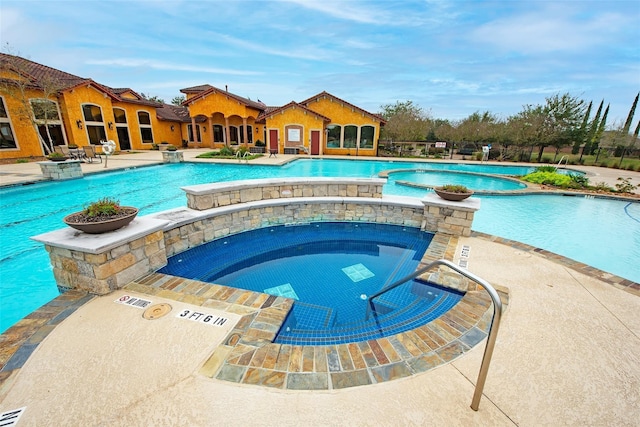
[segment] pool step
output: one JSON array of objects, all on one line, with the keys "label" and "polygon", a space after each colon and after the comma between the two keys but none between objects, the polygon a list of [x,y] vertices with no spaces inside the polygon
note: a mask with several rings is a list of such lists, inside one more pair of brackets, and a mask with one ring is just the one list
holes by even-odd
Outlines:
[{"label": "pool step", "polygon": [[440,293],[436,299],[431,296],[425,297],[414,294],[414,300],[409,304],[399,309],[392,310],[384,314],[372,314],[369,320],[364,321],[365,313],[363,313],[363,321],[336,327],[332,329],[310,330],[296,327],[289,330],[281,330],[275,339],[275,343],[302,345],[321,345],[338,344],[379,338],[392,335],[421,326],[439,317],[453,307],[462,298],[462,294]]}]

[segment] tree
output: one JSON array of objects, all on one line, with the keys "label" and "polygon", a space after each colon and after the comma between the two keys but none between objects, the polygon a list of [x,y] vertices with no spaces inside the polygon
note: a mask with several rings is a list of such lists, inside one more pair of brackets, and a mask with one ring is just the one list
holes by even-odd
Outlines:
[{"label": "tree", "polygon": [[609,103],[606,108],[602,118],[599,124],[594,137],[594,141],[592,143],[592,153],[597,151],[598,155],[596,157],[596,162],[599,154],[599,145],[606,126],[606,122],[609,110]]},{"label": "tree", "polygon": [[164,104],[164,99],[161,98],[155,95],[152,96],[147,94],[141,93],[140,95],[145,99],[147,100],[156,102]]},{"label": "tree", "polygon": [[546,103],[543,109],[545,117],[540,141],[537,143],[540,147],[537,160],[539,163],[542,159],[542,155],[545,147],[550,145],[556,148],[556,153],[563,147],[570,144],[576,136],[579,124],[584,115],[584,101],[567,93],[561,95],[557,94],[551,97],[546,98]]},{"label": "tree", "polygon": [[184,95],[178,95],[180,96],[176,96],[171,100],[171,104],[180,106],[186,99]]},{"label": "tree", "polygon": [[389,104],[381,106],[382,111],[381,115],[387,122],[382,129],[381,136],[382,139],[389,139],[399,141],[420,141],[424,140],[430,126],[430,121],[427,114],[418,106],[411,101],[404,102],[398,101],[394,104]]},{"label": "tree", "polygon": [[[52,119],[59,119],[57,100],[60,92],[64,86],[54,78],[46,75],[39,77],[37,81],[27,72],[26,63],[20,56],[5,52],[6,54],[0,64],[0,75],[14,77],[0,79],[0,91],[15,100],[19,106],[13,111],[19,120],[26,121],[32,125],[45,154],[48,155],[54,151],[52,138],[49,129],[49,124]],[[46,141],[39,129],[41,125],[46,135]],[[10,51],[9,45],[5,45],[3,50]],[[34,94],[38,95],[37,99]]]},{"label": "tree", "polygon": [[594,140],[599,126],[600,121],[600,117],[602,110],[604,100],[602,100],[599,106],[595,117],[589,126],[589,130],[586,136],[584,145],[580,157],[581,161],[585,151],[587,155],[591,155],[592,145]]},{"label": "tree", "polygon": [[572,154],[577,154],[580,148],[581,143],[583,143],[585,138],[590,115],[592,107],[592,101],[590,101],[586,111],[583,118],[583,121],[579,130],[575,142],[574,140],[574,145],[572,149]]},{"label": "tree", "polygon": [[629,151],[634,147],[638,140],[638,136],[640,133],[640,120],[638,123],[635,130],[633,136],[629,139],[629,131],[635,114],[635,110],[640,96],[640,91],[636,96],[628,115],[623,128],[620,135],[624,140],[628,140],[628,143],[623,145],[622,150],[621,157],[619,165],[621,165],[626,151],[629,150]]}]

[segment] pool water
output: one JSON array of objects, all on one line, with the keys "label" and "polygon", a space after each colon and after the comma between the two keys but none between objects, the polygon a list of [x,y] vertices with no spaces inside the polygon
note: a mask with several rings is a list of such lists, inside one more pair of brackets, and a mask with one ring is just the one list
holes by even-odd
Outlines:
[{"label": "pool water", "polygon": [[[404,168],[417,169],[458,170],[508,175],[528,173],[533,167],[516,167],[365,160],[301,159],[281,167],[238,164],[201,164],[191,163],[160,165],[88,175],[81,179],[0,188],[0,285],[0,334],[28,314],[58,295],[48,255],[42,244],[32,241],[29,237],[63,227],[62,217],[80,209],[88,202],[107,196],[118,198],[123,205],[133,205],[140,208],[140,216],[186,205],[186,195],[179,187],[205,183],[257,178],[320,176],[377,177],[380,171]],[[537,196],[480,196],[483,202],[474,222],[474,230],[512,239],[549,250],[640,283],[640,271],[637,267],[640,251],[640,204],[609,200],[583,200],[579,197]],[[390,183],[382,190],[386,194],[423,197],[427,191]],[[560,230],[547,231],[567,211],[575,211],[574,219]],[[544,210],[546,217],[528,214],[529,210]],[[591,236],[600,236],[601,241],[594,245]],[[589,207],[588,215],[581,214],[585,206]],[[609,236],[618,236],[616,241],[611,241]]]},{"label": "pool water", "polygon": [[446,171],[409,171],[405,172],[396,172],[389,174],[388,179],[390,185],[398,185],[397,181],[406,181],[417,184],[432,186],[441,186],[447,184],[463,185],[472,190],[477,191],[481,190],[488,191],[512,191],[525,189],[526,185],[520,182],[503,178],[485,176],[468,173],[458,173]]},{"label": "pool water", "polygon": [[278,226],[249,231],[219,239],[170,257],[168,264],[158,272],[202,281],[292,298],[297,301],[274,342],[302,345],[336,344],[378,338],[420,326],[445,312],[459,301],[463,294],[422,283],[412,281],[376,298],[377,314],[366,321],[368,296],[415,271],[434,235],[418,229],[384,224],[324,222],[289,226]]}]

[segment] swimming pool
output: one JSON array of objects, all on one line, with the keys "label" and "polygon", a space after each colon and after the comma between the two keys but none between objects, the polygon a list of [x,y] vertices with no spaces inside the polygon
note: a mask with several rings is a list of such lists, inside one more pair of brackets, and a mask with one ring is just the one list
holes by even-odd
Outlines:
[{"label": "swimming pool", "polygon": [[483,175],[479,175],[474,173],[459,173],[447,171],[419,170],[414,171],[398,172],[390,173],[388,176],[389,184],[398,186],[400,181],[407,181],[415,184],[431,186],[441,186],[447,184],[463,185],[472,190],[477,191],[481,190],[488,191],[510,191],[521,190],[527,187],[525,184],[509,179]]},{"label": "swimming pool", "polygon": [[[0,298],[2,302],[0,313],[0,333],[58,295],[47,253],[41,245],[28,237],[63,227],[62,218],[67,214],[82,208],[85,203],[106,196],[119,198],[122,204],[138,206],[144,215],[186,205],[186,197],[180,186],[239,179],[305,176],[331,176],[372,177],[385,170],[404,168],[414,169],[427,167],[442,170],[453,170],[456,164],[407,162],[301,159],[281,167],[238,164],[169,164],[90,175],[76,180],[0,188],[0,237],[3,243],[0,247]],[[640,283],[640,271],[637,267],[637,260],[640,256],[640,204],[611,200],[594,200],[581,197],[541,196],[481,196],[483,203],[474,223],[474,230],[512,239],[549,250]],[[515,174],[530,171],[531,167],[507,167],[491,165],[456,165],[462,170],[486,173]],[[384,193],[417,197],[422,197],[426,191],[390,184],[384,187]],[[562,229],[546,232],[548,227],[568,210],[575,212],[574,219]],[[545,211],[545,217],[528,215],[528,208]],[[591,241],[593,235],[601,235],[608,246]],[[611,242],[608,236],[619,236],[617,242]],[[517,210],[513,210],[519,199],[523,205]],[[588,215],[582,214],[584,207],[590,207]],[[519,197],[532,197],[528,201]],[[589,226],[582,227],[581,220]]]},{"label": "swimming pool", "polygon": [[158,272],[218,284],[292,298],[296,302],[274,342],[298,345],[327,345],[368,340],[396,334],[423,325],[443,314],[460,300],[463,294],[412,280],[375,300],[379,315],[366,320],[368,296],[415,271],[434,235],[414,228],[383,224],[322,222],[286,226],[275,226],[248,231],[216,240],[186,251],[169,258],[168,265]]}]

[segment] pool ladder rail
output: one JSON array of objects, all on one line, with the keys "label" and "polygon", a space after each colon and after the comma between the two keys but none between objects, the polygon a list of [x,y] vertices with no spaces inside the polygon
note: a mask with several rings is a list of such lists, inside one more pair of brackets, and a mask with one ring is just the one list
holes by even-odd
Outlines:
[{"label": "pool ladder rail", "polygon": [[236,152],[235,156],[238,160],[240,162],[243,160],[248,163],[248,161],[247,157],[251,155],[249,151],[245,151],[243,152],[239,150],[239,151]]},{"label": "pool ladder rail", "polygon": [[556,170],[560,168],[562,164],[563,160],[564,160],[565,165],[564,169],[565,168],[568,166],[568,159],[567,157],[563,155],[560,160],[556,166]]},{"label": "pool ladder rail", "polygon": [[474,411],[478,410],[484,387],[499,327],[502,311],[502,303],[496,290],[485,280],[445,259],[439,259],[417,270],[413,273],[400,279],[369,297],[369,303],[367,307],[366,319],[368,320],[371,314],[371,310],[376,311],[372,300],[385,293],[407,282],[414,279],[435,267],[443,265],[446,266],[483,287],[492,299],[494,309],[485,349],[471,405],[471,407]]}]

